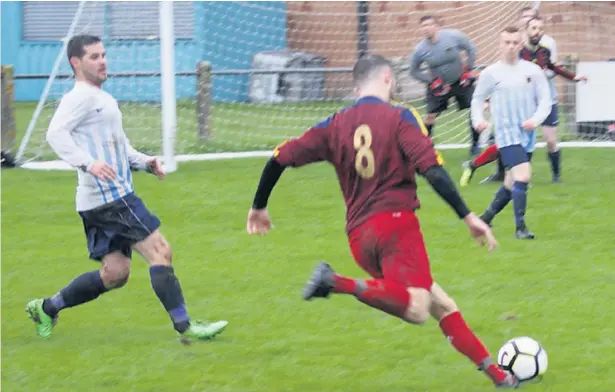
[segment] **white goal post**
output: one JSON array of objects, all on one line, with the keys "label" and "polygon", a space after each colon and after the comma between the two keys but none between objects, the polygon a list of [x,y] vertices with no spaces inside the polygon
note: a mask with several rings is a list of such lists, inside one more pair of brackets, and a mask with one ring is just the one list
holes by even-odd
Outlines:
[{"label": "white goal post", "polygon": [[[160,1],[159,6],[160,60],[161,75],[160,80],[161,87],[162,117],[162,145],[164,168],[167,173],[171,173],[177,170],[177,164],[175,157],[176,118],[175,56],[174,49],[175,43],[173,13],[173,3],[169,1]],[[21,142],[16,157],[16,161],[22,161],[29,142],[49,95],[50,89],[59,71],[62,60],[66,59],[66,49],[70,38],[76,33],[76,29],[87,1],[80,1],[77,9],[66,36],[62,41],[63,45],[56,59],[50,75]],[[72,169],[66,163],[56,161],[50,164],[42,165],[24,163],[21,167],[44,168],[61,168]]]},{"label": "white goal post", "polygon": [[161,66],[162,126],[163,141],[162,145],[164,161],[164,169],[168,174],[177,170],[177,163],[175,159],[175,140],[177,127],[176,106],[175,69],[175,56],[174,45],[175,47],[173,12],[173,3],[170,1],[160,1],[159,6],[160,40]]},{"label": "white goal post", "polygon": [[[576,70],[587,73],[589,82],[582,86],[557,78],[560,106],[559,138],[563,147],[615,147],[615,114],[596,105],[610,101],[614,72],[604,71],[615,67],[615,46],[603,43],[615,34],[615,11],[608,3],[590,2],[573,5],[569,2],[504,1],[500,2],[231,2],[115,2],[81,1],[74,8],[73,16],[51,67],[35,75],[16,68],[16,105],[33,109],[30,121],[21,140],[16,158],[25,168],[46,169],[72,169],[58,160],[44,140],[45,131],[58,100],[73,84],[65,52],[69,36],[80,33],[100,34],[107,50],[110,75],[104,87],[120,102],[126,132],[135,148],[161,158],[168,173],[177,170],[177,162],[244,157],[269,156],[272,148],[286,138],[298,135],[307,128],[353,100],[350,72],[353,63],[364,52],[377,52],[391,59],[398,75],[398,96],[424,113],[424,87],[408,74],[408,57],[421,38],[417,19],[428,14],[437,17],[445,28],[461,29],[477,46],[477,62],[485,66],[497,60],[497,35],[504,26],[518,23],[520,9],[528,6],[537,7],[546,21],[546,32],[557,41],[559,61]],[[467,148],[470,139],[467,111],[458,111],[452,99],[448,111],[439,117],[433,133],[438,149]],[[35,106],[19,99],[20,88],[36,85],[41,91]],[[24,24],[36,12],[34,2],[27,2]]]}]

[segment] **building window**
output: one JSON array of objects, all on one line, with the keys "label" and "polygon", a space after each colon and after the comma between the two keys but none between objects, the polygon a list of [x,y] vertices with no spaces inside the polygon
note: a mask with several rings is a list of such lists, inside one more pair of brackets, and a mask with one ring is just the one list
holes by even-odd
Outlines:
[{"label": "building window", "polygon": [[[87,1],[84,6],[75,30],[75,34],[86,33],[100,36],[107,40],[146,40],[159,39],[159,33],[158,2],[111,2]],[[41,40],[46,41],[59,41],[66,36],[76,14],[79,2],[49,1],[29,1],[23,3],[23,39],[29,41]],[[174,30],[176,39],[192,39],[194,34],[194,2],[174,2]]]}]

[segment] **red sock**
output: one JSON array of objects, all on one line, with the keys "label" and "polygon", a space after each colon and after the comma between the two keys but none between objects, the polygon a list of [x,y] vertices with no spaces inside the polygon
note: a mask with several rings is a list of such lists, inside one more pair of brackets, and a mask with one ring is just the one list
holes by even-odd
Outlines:
[{"label": "red sock", "polygon": [[357,286],[357,282],[355,279],[349,278],[339,275],[334,275],[334,285],[333,292],[343,294],[355,294]]},{"label": "red sock", "polygon": [[335,275],[334,292],[355,295],[359,301],[396,317],[403,318],[410,304],[410,294],[405,286],[389,281],[381,279],[363,280],[358,280]]},{"label": "red sock", "polygon": [[[471,360],[478,366],[482,366],[486,365],[485,361],[491,356],[483,344],[467,325],[459,311],[446,315],[440,322],[440,327],[445,335],[456,350],[463,354]],[[494,382],[498,383],[504,380],[508,376],[505,372],[494,364],[488,364],[486,369],[484,369],[488,376],[492,378]]]},{"label": "red sock", "polygon": [[495,384],[499,384],[506,379],[507,375],[507,373],[497,365],[495,364],[490,364],[485,371],[485,372],[489,378],[490,377]]},{"label": "red sock", "polygon": [[496,160],[498,156],[498,149],[495,144],[490,146],[474,159],[472,163],[475,168],[478,168],[483,166]]},{"label": "red sock", "polygon": [[458,311],[445,316],[440,322],[440,327],[445,335],[453,346],[460,352],[466,356],[478,366],[482,364],[483,360],[490,356],[487,350],[471,330],[465,322],[460,312]]}]

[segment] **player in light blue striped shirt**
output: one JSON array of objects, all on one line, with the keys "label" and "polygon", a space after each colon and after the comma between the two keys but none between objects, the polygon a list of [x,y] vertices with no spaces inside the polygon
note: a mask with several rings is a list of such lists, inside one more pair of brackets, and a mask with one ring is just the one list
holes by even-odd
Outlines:
[{"label": "player in light blue striped shirt", "polygon": [[495,142],[498,148],[502,162],[507,170],[503,186],[498,190],[492,203],[481,217],[485,222],[490,223],[497,214],[512,200],[515,214],[516,231],[515,236],[520,239],[534,239],[534,234],[526,227],[525,214],[527,202],[527,190],[531,175],[530,160],[535,147],[537,126],[543,122],[551,111],[551,97],[547,77],[539,66],[518,58],[522,43],[522,35],[516,27],[508,27],[501,32],[500,39],[501,60],[488,67],[481,73],[473,96],[471,107],[472,121],[476,129],[482,132],[491,126],[484,118],[485,100],[490,96],[490,110],[494,128]]},{"label": "player in light blue striped shirt", "polygon": [[120,288],[126,284],[129,276],[133,248],[148,262],[152,287],[169,316],[182,342],[210,339],[225,329],[227,321],[207,323],[190,320],[180,284],[174,272],[170,246],[159,230],[160,221],[134,192],[131,170],[146,170],[163,180],[165,174],[157,159],[136,151],[131,145],[123,129],[122,116],[118,103],[102,86],[107,78],[107,63],[105,50],[100,38],[88,35],[78,35],[70,39],[67,48],[67,57],[75,73],[75,87],[62,98],[49,126],[46,139],[59,157],[78,169],[78,182],[76,196],[76,208],[82,219],[90,259],[101,262],[99,269],[87,272],[77,277],[55,295],[30,301],[26,307],[27,313],[35,324],[38,337],[47,338],[51,336],[59,314],[62,310],[84,304],[111,290]]}]

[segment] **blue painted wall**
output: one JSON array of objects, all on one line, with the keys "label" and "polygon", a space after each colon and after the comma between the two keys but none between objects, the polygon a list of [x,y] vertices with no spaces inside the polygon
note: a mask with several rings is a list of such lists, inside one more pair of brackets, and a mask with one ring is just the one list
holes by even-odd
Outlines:
[{"label": "blue painted wall", "polygon": [[[254,53],[270,50],[282,50],[286,48],[286,7],[284,2],[272,2],[229,3],[225,2],[194,2],[195,37],[191,40],[177,40],[175,47],[176,57],[176,71],[194,71],[199,61],[206,60],[211,62],[214,70],[231,69],[250,69]],[[62,42],[44,41],[22,41],[23,2],[3,2],[1,4],[1,47],[0,60],[2,64],[13,64],[16,74],[49,74],[62,47]],[[159,71],[160,46],[157,41],[136,41],[104,41],[107,51],[110,72]],[[104,87],[119,100],[142,101],[160,101],[160,77],[141,78],[110,78]],[[213,98],[217,101],[241,102],[248,99],[248,75],[234,76],[216,76],[213,80]],[[38,101],[47,80],[16,80],[16,101]],[[177,76],[176,81],[177,99],[191,99],[195,96],[196,76]],[[56,98],[72,85],[70,81],[57,80],[52,84],[51,97]],[[71,73],[68,62],[64,57],[60,71],[61,75]]]}]

